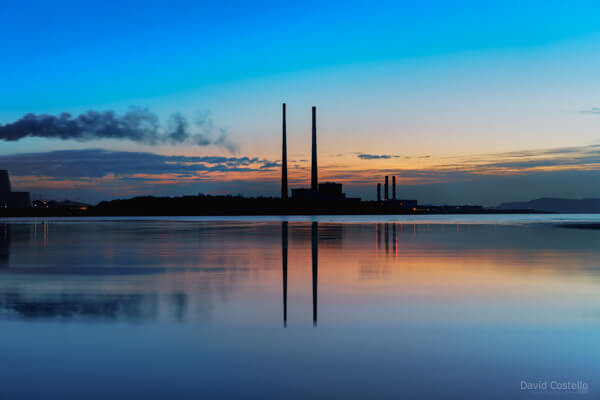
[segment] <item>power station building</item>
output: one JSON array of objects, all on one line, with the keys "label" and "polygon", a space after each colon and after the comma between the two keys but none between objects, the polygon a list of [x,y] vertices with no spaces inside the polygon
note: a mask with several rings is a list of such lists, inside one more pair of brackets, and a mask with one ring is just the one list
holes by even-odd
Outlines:
[{"label": "power station building", "polygon": [[0,170],[0,208],[31,208],[31,203],[30,196],[29,192],[13,192],[11,189],[9,175],[7,170]]},{"label": "power station building", "polygon": [[[324,183],[319,183],[318,186],[317,199],[322,200],[342,200],[346,199],[346,195],[342,191],[342,184],[333,182],[326,182]],[[308,200],[315,199],[314,192],[309,188],[297,188],[292,190],[292,198],[295,199]]]},{"label": "power station building", "polygon": [[[311,180],[310,188],[297,188],[291,189],[291,196],[293,200],[310,201],[349,201],[360,202],[360,198],[347,198],[343,192],[341,183],[330,182],[320,183],[318,181],[317,144],[316,111],[316,107],[312,106],[312,129]],[[384,192],[382,197],[382,184],[377,182],[377,202],[383,205],[399,208],[415,209],[418,205],[416,200],[397,199],[396,186],[396,176],[392,176],[391,183],[391,194],[390,191],[390,181],[389,176],[385,176],[383,188]],[[288,200],[287,153],[286,106],[285,102],[282,106],[282,159],[281,196],[282,200]]]}]

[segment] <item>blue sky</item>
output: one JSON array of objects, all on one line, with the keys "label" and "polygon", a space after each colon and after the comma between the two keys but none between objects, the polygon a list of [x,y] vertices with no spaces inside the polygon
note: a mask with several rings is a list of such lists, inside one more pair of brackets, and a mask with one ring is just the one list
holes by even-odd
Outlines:
[{"label": "blue sky", "polygon": [[480,53],[502,50],[525,51],[598,32],[599,2],[534,1],[482,2],[387,2],[207,2],[99,1],[7,2],[0,2],[3,23],[0,27],[2,53],[9,59],[0,66],[3,76],[12,77],[2,86],[9,96],[2,96],[1,109],[18,112],[46,109],[86,107],[175,93],[214,84],[333,66],[394,61],[467,52]]},{"label": "blue sky", "polygon": [[[302,184],[309,148],[307,137],[311,104],[319,107],[320,155],[324,169],[330,167],[332,180],[343,175],[353,194],[372,198],[371,184],[360,171],[388,171],[439,170],[449,157],[466,163],[475,156],[496,163],[502,152],[533,150],[539,159],[545,149],[594,145],[600,138],[600,113],[590,112],[600,105],[600,56],[600,5],[597,1],[415,2],[281,2],[35,1],[10,2],[0,0],[0,55],[0,76],[4,77],[0,91],[0,124],[10,124],[28,113],[82,113],[88,110],[126,112],[130,106],[149,107],[165,124],[172,113],[181,112],[193,121],[199,113],[210,113],[214,143],[223,131],[236,146],[235,157],[256,157],[276,163],[279,155],[280,102],[288,102],[291,159],[296,160],[297,185]],[[223,146],[153,145],[117,140],[87,141],[27,138],[3,143],[0,155],[95,149],[188,156],[232,156]],[[226,185],[228,178],[199,171],[197,186],[185,187],[189,191],[276,192],[275,171],[269,176],[249,172],[247,181],[240,175]],[[534,193],[527,185],[508,185],[505,201],[540,195],[552,195],[559,184],[546,183]],[[443,197],[433,186],[421,185],[416,192],[425,202]],[[479,185],[467,185],[463,196],[456,200],[478,202]],[[397,158],[377,159],[356,158],[357,153],[403,155]],[[91,201],[106,195],[73,188],[72,192]],[[14,177],[19,188],[36,191],[31,179]],[[576,198],[587,187],[575,188],[565,194]],[[587,174],[596,170],[596,164],[580,164]],[[252,190],[248,191],[248,182],[256,182]],[[510,171],[521,176],[528,171]]]}]

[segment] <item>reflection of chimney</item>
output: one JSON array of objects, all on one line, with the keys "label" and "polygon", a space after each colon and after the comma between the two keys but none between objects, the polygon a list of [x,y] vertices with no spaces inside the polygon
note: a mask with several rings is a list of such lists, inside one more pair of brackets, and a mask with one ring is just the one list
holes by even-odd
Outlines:
[{"label": "reflection of chimney", "polygon": [[283,286],[283,316],[284,328],[287,324],[287,279],[288,257],[288,222],[284,221],[282,224],[282,264]]},{"label": "reflection of chimney", "polygon": [[385,176],[385,180],[384,195],[384,199],[386,202],[389,198],[389,177],[387,176]]},{"label": "reflection of chimney", "polygon": [[387,255],[389,252],[389,225],[390,224],[386,223],[384,225],[385,251]]},{"label": "reflection of chimney", "polygon": [[397,256],[397,241],[396,230],[396,226],[395,222],[392,226],[392,242],[394,255]]},{"label": "reflection of chimney", "polygon": [[377,201],[380,202],[381,200],[381,183],[377,183]]},{"label": "reflection of chimney", "polygon": [[[0,227],[0,269],[4,268],[9,266],[10,253],[11,235],[11,224],[2,224]],[[34,227],[37,227],[37,224],[34,224]]]},{"label": "reflection of chimney", "polygon": [[312,279],[313,301],[313,325],[316,326],[317,322],[317,292],[318,270],[318,222],[313,222],[311,227],[312,245]]},{"label": "reflection of chimney", "polygon": [[396,176],[392,176],[392,199],[395,200],[396,200]]},{"label": "reflection of chimney", "polygon": [[287,155],[286,132],[286,105],[284,102],[282,105],[282,172],[281,193],[281,197],[284,201],[288,199],[288,193],[287,170]]},{"label": "reflection of chimney", "polygon": [[312,108],[312,153],[311,176],[311,191],[315,194],[317,193],[318,189],[317,160],[317,150],[316,127],[316,108],[314,105]]}]

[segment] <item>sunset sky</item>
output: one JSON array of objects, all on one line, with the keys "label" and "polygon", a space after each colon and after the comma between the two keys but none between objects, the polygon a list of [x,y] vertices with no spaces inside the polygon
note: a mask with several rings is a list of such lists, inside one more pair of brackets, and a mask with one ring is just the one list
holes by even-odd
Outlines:
[{"label": "sunset sky", "polygon": [[[374,199],[376,184],[386,175],[398,175],[400,197],[418,199],[420,203],[465,203],[489,205],[541,197],[600,197],[600,3],[596,1],[413,2],[391,1],[215,2],[181,1],[0,1],[0,77],[0,169],[9,169],[14,189],[32,191],[32,198],[71,199],[94,203],[106,199],[147,194],[161,195],[210,194],[278,195],[281,151],[281,102],[288,103],[288,154],[291,188],[309,185],[311,105],[317,106],[320,179],[342,182],[348,195]],[[29,123],[44,121],[39,115],[82,114],[92,111],[158,117],[158,137],[78,135],[32,128]],[[28,124],[18,120],[31,113]]]}]

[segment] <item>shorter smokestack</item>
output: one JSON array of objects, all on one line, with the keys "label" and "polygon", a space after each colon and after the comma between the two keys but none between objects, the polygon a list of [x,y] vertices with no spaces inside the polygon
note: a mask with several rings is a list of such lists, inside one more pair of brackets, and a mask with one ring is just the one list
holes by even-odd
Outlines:
[{"label": "shorter smokestack", "polygon": [[381,202],[381,183],[377,183],[377,201],[380,202]]},{"label": "shorter smokestack", "polygon": [[385,180],[384,195],[384,201],[387,201],[389,198],[389,176],[385,176]]},{"label": "shorter smokestack", "polygon": [[396,176],[392,176],[392,196],[393,200],[396,200]]}]

